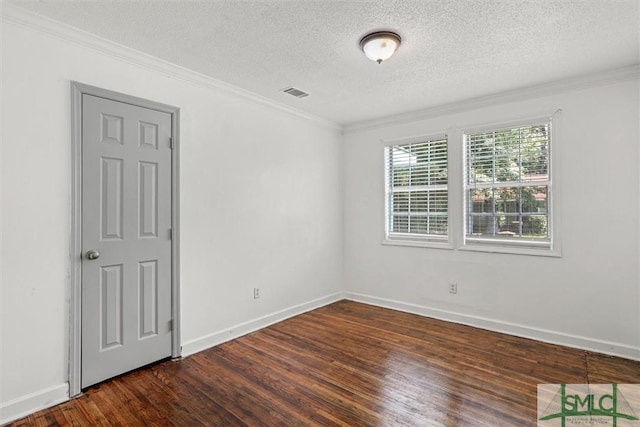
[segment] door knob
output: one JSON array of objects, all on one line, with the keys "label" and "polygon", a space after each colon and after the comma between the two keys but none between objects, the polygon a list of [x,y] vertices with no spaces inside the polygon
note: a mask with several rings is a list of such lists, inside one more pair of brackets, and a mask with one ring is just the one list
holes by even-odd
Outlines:
[{"label": "door knob", "polygon": [[91,250],[86,253],[86,255],[87,259],[92,260],[98,259],[100,255],[98,251],[94,250]]}]

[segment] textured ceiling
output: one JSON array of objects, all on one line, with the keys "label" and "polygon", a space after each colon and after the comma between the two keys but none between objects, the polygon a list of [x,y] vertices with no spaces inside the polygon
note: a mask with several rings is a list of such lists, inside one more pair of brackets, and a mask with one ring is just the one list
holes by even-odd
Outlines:
[{"label": "textured ceiling", "polygon": [[[640,63],[640,13],[638,0],[525,1],[511,0],[390,0],[368,1],[303,0],[124,1],[14,1],[20,6],[98,35],[340,124],[347,124],[431,107],[498,92]],[[380,65],[366,59],[357,44],[363,35],[376,29],[390,29],[399,33],[404,41],[395,56]],[[309,97],[298,99],[279,91],[292,85],[309,93]]]}]

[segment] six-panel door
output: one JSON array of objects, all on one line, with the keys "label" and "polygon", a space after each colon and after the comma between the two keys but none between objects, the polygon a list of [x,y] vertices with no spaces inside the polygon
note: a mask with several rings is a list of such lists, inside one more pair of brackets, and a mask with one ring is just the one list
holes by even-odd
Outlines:
[{"label": "six-panel door", "polygon": [[85,387],[171,355],[171,114],[84,94],[82,100],[82,148],[83,152],[82,189],[82,359],[81,386]]}]

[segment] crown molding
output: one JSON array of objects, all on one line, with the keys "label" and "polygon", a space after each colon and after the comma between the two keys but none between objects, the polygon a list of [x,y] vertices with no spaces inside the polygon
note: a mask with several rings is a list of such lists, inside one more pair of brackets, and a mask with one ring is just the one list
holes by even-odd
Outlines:
[{"label": "crown molding", "polygon": [[570,91],[593,87],[640,78],[640,64],[609,70],[541,84],[487,95],[433,107],[396,115],[346,124],[343,128],[343,134],[353,133],[390,126],[403,124],[415,121],[474,110],[495,105],[521,101],[525,99],[537,98]]},{"label": "crown molding", "polygon": [[474,110],[495,105],[513,102],[591,87],[640,78],[640,64],[541,84],[464,100],[401,114],[355,122],[342,125],[275,101],[263,96],[189,69],[106,39],[91,33],[24,9],[16,5],[0,0],[0,21],[17,25],[43,34],[88,48],[130,64],[151,70],[205,88],[235,95],[247,100],[279,110],[310,121],[327,128],[347,134],[407,123],[440,116]]},{"label": "crown molding", "polygon": [[159,58],[104,38],[53,19],[32,12],[10,3],[0,0],[0,22],[13,24],[68,42],[90,49],[132,65],[148,69],[204,88],[211,89],[238,96],[244,99],[282,111],[313,122],[327,128],[338,131],[342,131],[342,125],[277,102],[266,97]]}]

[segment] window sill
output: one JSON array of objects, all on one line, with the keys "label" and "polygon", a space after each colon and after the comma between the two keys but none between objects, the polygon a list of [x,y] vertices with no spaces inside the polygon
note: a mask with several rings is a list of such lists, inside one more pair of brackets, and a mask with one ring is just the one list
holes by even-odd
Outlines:
[{"label": "window sill", "polygon": [[382,246],[383,245],[397,246],[416,247],[443,249],[453,250],[453,247],[449,241],[443,241],[411,239],[391,238],[387,238],[381,241]]},{"label": "window sill", "polygon": [[512,246],[493,244],[486,244],[475,243],[471,244],[467,244],[458,248],[462,251],[508,254],[519,255],[539,256],[550,257],[561,257],[561,251],[547,248],[541,248],[517,246]]}]

